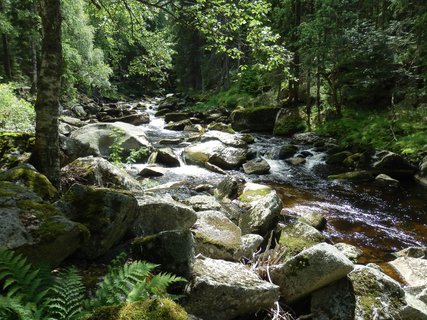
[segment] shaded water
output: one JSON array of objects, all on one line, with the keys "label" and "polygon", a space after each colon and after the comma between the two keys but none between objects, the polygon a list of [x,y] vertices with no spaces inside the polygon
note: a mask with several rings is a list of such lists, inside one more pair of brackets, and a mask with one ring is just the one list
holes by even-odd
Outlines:
[{"label": "shaded water", "polygon": [[[297,166],[291,165],[282,160],[276,160],[279,149],[282,145],[289,143],[288,139],[263,135],[255,135],[257,141],[249,147],[251,152],[267,160],[271,167],[271,174],[260,176],[253,175],[248,176],[239,171],[230,172],[249,181],[265,183],[273,186],[278,192],[284,203],[284,212],[293,215],[299,215],[313,211],[322,213],[329,221],[325,233],[335,242],[346,242],[360,247],[365,253],[360,262],[380,262],[386,260],[389,253],[411,246],[427,245],[427,188],[421,186],[412,181],[403,182],[399,188],[395,189],[380,188],[370,183],[356,185],[348,182],[329,181],[326,176],[336,173],[336,169],[328,166],[324,163],[325,154],[317,151],[309,145],[299,145],[299,151],[310,151],[305,164]],[[164,176],[158,179],[160,183],[183,180],[197,184],[209,182],[215,185],[224,177],[197,166],[188,166],[183,163],[180,168],[169,168]],[[163,129],[164,123],[163,119],[154,117],[155,106],[153,102],[150,124],[143,126],[151,143],[157,147],[162,139],[183,139],[193,133],[178,132]],[[181,143],[172,146],[176,154],[180,155],[188,143]],[[142,165],[135,168],[140,171]]]}]

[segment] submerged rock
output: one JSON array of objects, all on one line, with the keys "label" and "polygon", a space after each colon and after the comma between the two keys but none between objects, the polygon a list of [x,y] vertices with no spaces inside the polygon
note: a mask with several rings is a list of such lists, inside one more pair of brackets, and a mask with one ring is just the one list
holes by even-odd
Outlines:
[{"label": "submerged rock", "polygon": [[230,320],[240,316],[244,316],[252,314],[262,309],[270,308],[279,297],[279,291],[277,286],[265,281],[259,279],[258,275],[239,263],[228,262],[221,260],[206,259],[197,259],[194,265],[193,276],[188,289],[189,293],[188,302],[184,307],[188,312],[204,319],[217,320]]}]

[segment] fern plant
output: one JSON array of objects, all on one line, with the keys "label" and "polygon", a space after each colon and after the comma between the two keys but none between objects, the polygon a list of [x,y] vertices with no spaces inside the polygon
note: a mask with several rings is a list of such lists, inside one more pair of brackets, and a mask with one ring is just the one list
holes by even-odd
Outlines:
[{"label": "fern plant", "polygon": [[166,273],[152,274],[153,270],[159,265],[141,261],[134,261],[130,263],[125,263],[126,256],[123,254],[114,259],[108,268],[108,272],[99,285],[93,298],[85,299],[85,288],[82,282],[82,278],[75,267],[71,267],[53,277],[51,273],[42,268],[38,269],[34,268],[24,257],[4,248],[0,248],[0,299],[0,319],[45,320],[78,320],[91,311],[101,306],[119,305],[125,302],[132,303],[152,297],[166,297],[173,298],[177,297],[167,293],[167,287],[173,283],[185,281],[185,279]]}]

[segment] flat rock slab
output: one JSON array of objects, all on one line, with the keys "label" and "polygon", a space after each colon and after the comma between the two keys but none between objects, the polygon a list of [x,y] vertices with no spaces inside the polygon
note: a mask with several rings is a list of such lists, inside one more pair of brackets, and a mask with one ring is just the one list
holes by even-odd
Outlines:
[{"label": "flat rock slab", "polygon": [[247,268],[243,264],[205,258],[206,259],[196,259],[193,270],[193,275],[192,280],[188,288],[189,292],[189,297],[188,302],[184,307],[190,313],[203,319],[216,320],[229,320],[241,316],[249,315],[265,308],[270,308],[279,297],[279,288],[275,285],[260,279],[257,274]]},{"label": "flat rock slab", "polygon": [[401,257],[388,263],[399,273],[399,274],[408,285],[413,286],[423,286],[427,285],[427,261],[426,259],[406,257]]}]

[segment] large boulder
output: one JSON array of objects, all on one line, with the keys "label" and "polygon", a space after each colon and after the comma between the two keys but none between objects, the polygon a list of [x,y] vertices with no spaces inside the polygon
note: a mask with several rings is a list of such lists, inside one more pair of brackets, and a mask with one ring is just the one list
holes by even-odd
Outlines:
[{"label": "large boulder", "polygon": [[198,219],[192,229],[195,238],[196,246],[196,254],[200,253],[205,256],[215,259],[230,260],[234,260],[238,261],[240,258],[239,251],[241,244],[241,229],[219,211],[201,211],[197,213]]},{"label": "large boulder", "polygon": [[273,133],[276,135],[289,136],[298,132],[301,132],[305,130],[305,124],[299,112],[298,108],[291,108],[289,109],[281,109],[277,116],[275,120]]},{"label": "large boulder", "polygon": [[208,162],[221,168],[226,170],[237,169],[246,161],[247,148],[238,148],[226,145],[218,140],[210,140],[188,147],[184,151],[184,157],[187,163],[203,166]]},{"label": "large boulder", "polygon": [[392,152],[386,151],[379,151],[374,156],[374,162],[372,166],[376,170],[380,172],[388,175],[395,179],[411,177],[416,173],[417,169],[416,167],[412,165],[404,158],[402,156]]},{"label": "large boulder", "polygon": [[147,139],[144,131],[142,128],[129,124],[121,122],[117,122],[113,123],[101,123],[89,124],[73,132],[69,137],[89,146],[88,147],[87,154],[82,154],[76,155],[76,158],[91,155],[99,157],[109,157],[111,153],[111,146],[118,143],[124,154],[129,154],[131,150],[138,150],[142,148],[151,148],[151,145]]},{"label": "large boulder", "polygon": [[173,121],[171,122],[176,122],[188,119],[190,118],[190,114],[185,112],[171,112],[164,115],[166,124],[167,123]]},{"label": "large boulder", "polygon": [[152,153],[148,161],[149,164],[153,164],[155,163],[160,164],[166,167],[178,167],[180,166],[180,162],[177,156],[173,150],[172,148],[168,147],[164,148],[161,148],[156,151]]},{"label": "large boulder", "polygon": [[240,109],[233,111],[231,115],[231,124],[233,129],[237,131],[263,132],[268,133],[272,133],[275,124],[276,116],[280,109],[279,108],[263,107],[258,108]]},{"label": "large boulder", "polygon": [[246,183],[243,188],[242,192],[239,197],[239,200],[243,202],[251,202],[259,200],[263,198],[268,195],[274,191],[270,186],[253,183]]},{"label": "large boulder", "polygon": [[108,119],[101,119],[102,121],[109,122],[121,122],[126,123],[137,126],[144,124],[148,124],[150,121],[150,117],[148,113],[146,112],[142,112],[140,113],[136,113]]},{"label": "large boulder", "polygon": [[196,213],[192,208],[174,200],[171,196],[151,196],[146,195],[137,197],[138,203],[138,212],[135,220],[132,226],[132,231],[135,236],[142,236],[155,234],[164,231],[178,230],[183,231],[190,229],[196,221],[197,217]]},{"label": "large boulder", "polygon": [[65,189],[69,188],[72,184],[77,183],[118,189],[122,189],[135,192],[143,191],[142,190],[141,184],[124,170],[119,168],[103,158],[90,156],[89,157],[79,158],[61,169],[62,177],[62,185]]},{"label": "large boulder", "polygon": [[162,270],[178,275],[189,278],[195,256],[194,243],[194,239],[190,230],[173,230],[169,231],[165,231],[152,235],[137,237],[132,241],[133,252],[136,258],[152,262],[161,265]]},{"label": "large boulder", "polygon": [[239,148],[244,148],[248,145],[244,138],[240,135],[223,132],[219,131],[211,130],[202,135],[201,140],[203,142],[214,140],[219,141],[228,146]]},{"label": "large boulder", "polygon": [[291,303],[329,284],[345,277],[349,272],[353,270],[353,263],[336,248],[333,246],[325,243],[321,243],[303,251],[297,255],[287,260],[284,263],[270,267],[270,272],[273,283],[280,285],[281,296],[287,303]]},{"label": "large boulder", "polygon": [[239,183],[237,179],[233,176],[229,175],[220,182],[217,187],[214,191],[214,196],[218,199],[220,200],[227,199],[231,200],[236,198],[238,194],[239,187]]},{"label": "large boulder", "polygon": [[220,202],[213,196],[209,195],[196,195],[184,200],[184,203],[190,206],[196,211],[217,210],[221,210],[222,206]]},{"label": "large boulder", "polygon": [[41,263],[41,262],[56,266],[80,247],[88,235],[87,229],[82,225],[67,219],[59,209],[53,205],[41,199],[37,194],[26,188],[10,182],[0,181],[0,247],[4,247],[22,253],[29,258],[32,262]]},{"label": "large boulder", "polygon": [[35,139],[33,133],[2,132],[0,132],[0,168],[5,170],[11,168],[20,164],[27,163],[31,155],[32,148],[33,148]]},{"label": "large boulder", "polygon": [[279,297],[279,291],[277,286],[265,281],[259,279],[259,276],[240,263],[227,262],[222,260],[206,259],[197,259],[194,265],[192,279],[188,287],[189,295],[187,304],[184,307],[188,312],[204,319],[217,320],[230,320],[240,316],[247,316],[265,308],[270,308]]},{"label": "large boulder", "polygon": [[274,229],[278,221],[282,207],[283,207],[281,200],[275,191],[272,191],[264,197],[258,200],[254,201],[250,203],[250,207],[248,211],[241,215],[239,225],[242,230],[243,234],[253,233],[263,236],[267,235],[272,229]]},{"label": "large boulder", "polygon": [[427,186],[427,157],[423,157],[425,158],[420,162],[419,169],[418,174],[417,172],[416,178],[420,183],[426,186]]},{"label": "large boulder", "polygon": [[81,252],[87,259],[94,259],[106,253],[123,238],[133,222],[137,212],[137,201],[133,195],[124,191],[112,189],[91,187],[78,184],[74,184],[63,196],[56,204],[65,214],[69,218],[86,226],[90,233],[90,240],[81,248]]},{"label": "large boulder", "polygon": [[46,177],[40,173],[33,167],[29,165],[19,165],[21,166],[14,167],[0,174],[0,180],[2,180],[16,183],[25,187],[39,195],[42,199],[47,200],[52,200],[58,196],[58,191]]}]

